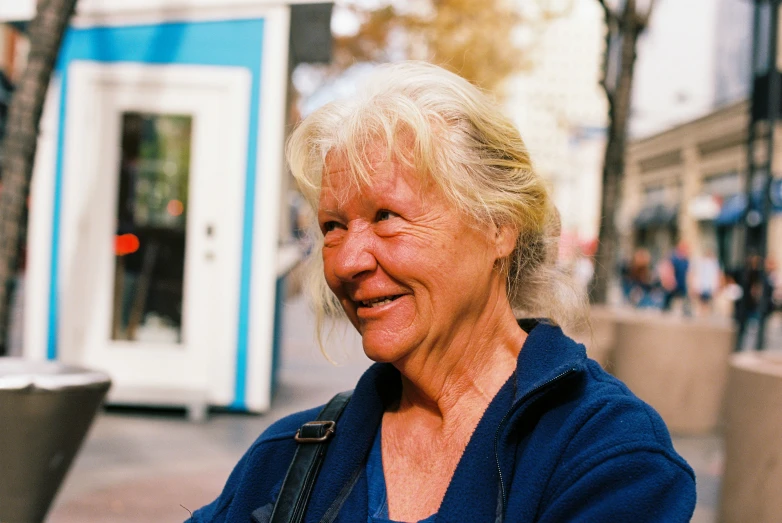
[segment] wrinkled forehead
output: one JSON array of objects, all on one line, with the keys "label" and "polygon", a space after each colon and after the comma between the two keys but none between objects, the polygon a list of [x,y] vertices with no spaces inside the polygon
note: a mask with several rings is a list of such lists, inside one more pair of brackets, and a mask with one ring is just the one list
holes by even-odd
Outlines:
[{"label": "wrinkled forehead", "polygon": [[320,195],[321,204],[326,200],[335,204],[343,202],[351,196],[365,194],[370,190],[375,193],[382,192],[393,192],[401,181],[421,196],[435,188],[432,178],[416,166],[413,157],[405,151],[397,152],[386,146],[373,145],[360,152],[341,149],[331,151],[326,155],[322,172]]}]

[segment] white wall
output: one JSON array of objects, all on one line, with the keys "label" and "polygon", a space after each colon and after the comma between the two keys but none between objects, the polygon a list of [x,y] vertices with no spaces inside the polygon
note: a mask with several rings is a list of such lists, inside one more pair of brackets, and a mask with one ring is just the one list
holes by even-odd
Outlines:
[{"label": "white wall", "polygon": [[0,3],[0,21],[18,21],[31,19],[35,13],[35,0],[5,0]]},{"label": "white wall", "polygon": [[[261,6],[274,6],[307,3],[325,3],[330,0],[78,0],[77,9],[77,14],[84,15],[109,14],[125,14],[150,11],[157,12],[177,10],[205,9],[216,8],[220,9],[245,7],[254,8]],[[36,0],[0,0],[0,21],[18,21],[29,20],[34,17]]]},{"label": "white wall", "polygon": [[658,0],[649,27],[639,42],[633,93],[633,107],[630,125],[631,134],[635,137],[642,137],[665,129],[679,123],[696,118],[711,111],[713,107],[715,95],[717,18],[718,4],[715,0]]},{"label": "white wall", "polygon": [[509,114],[519,128],[529,149],[536,168],[548,180],[553,191],[555,203],[560,211],[564,234],[585,241],[597,236],[600,177],[602,165],[602,140],[601,131],[606,125],[607,107],[602,89],[599,85],[604,41],[603,16],[597,1],[585,0],[572,3],[573,9],[567,16],[552,23],[529,52],[533,62],[532,68],[514,77],[508,84],[506,106]]}]

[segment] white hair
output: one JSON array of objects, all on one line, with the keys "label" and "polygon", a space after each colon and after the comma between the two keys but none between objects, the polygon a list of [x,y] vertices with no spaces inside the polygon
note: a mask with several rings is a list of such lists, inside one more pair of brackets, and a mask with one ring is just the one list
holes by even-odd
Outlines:
[{"label": "white hair", "polygon": [[[506,275],[508,298],[513,308],[520,314],[549,320],[563,326],[579,327],[588,320],[584,294],[556,264],[560,231],[559,216],[542,179],[534,170],[526,147],[517,129],[490,98],[465,79],[432,64],[412,61],[379,66],[362,90],[350,99],[330,103],[313,112],[301,123],[288,140],[286,158],[303,194],[313,209],[317,209],[327,154],[338,154],[349,164],[355,185],[368,184],[371,178],[370,155],[378,146],[385,147],[388,156],[407,165],[436,185],[462,214],[484,224],[509,225],[519,231],[515,250],[500,266]],[[309,285],[320,331],[324,315],[342,313],[341,306],[326,285],[321,258],[323,236],[316,223],[312,232],[315,245],[311,257]]]}]

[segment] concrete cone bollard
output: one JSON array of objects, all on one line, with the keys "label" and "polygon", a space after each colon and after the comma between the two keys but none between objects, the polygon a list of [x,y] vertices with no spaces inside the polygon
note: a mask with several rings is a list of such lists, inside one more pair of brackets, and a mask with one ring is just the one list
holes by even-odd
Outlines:
[{"label": "concrete cone bollard", "polygon": [[80,446],[111,383],[106,374],[53,362],[37,362],[16,358],[1,357],[0,362],[0,523],[38,523],[43,521],[69,467]]}]

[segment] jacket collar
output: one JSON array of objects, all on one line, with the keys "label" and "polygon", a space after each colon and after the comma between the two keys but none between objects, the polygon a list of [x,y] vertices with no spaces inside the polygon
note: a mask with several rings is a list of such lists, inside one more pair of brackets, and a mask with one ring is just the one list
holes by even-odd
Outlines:
[{"label": "jacket collar", "polygon": [[[388,404],[398,399],[401,392],[400,372],[392,365],[376,363],[367,370],[359,381],[351,400],[339,421],[337,431],[328,449],[319,480],[315,486],[307,514],[307,521],[319,521],[358,468],[363,466],[380,424],[383,413]],[[529,333],[517,360],[515,395],[512,410],[514,414],[508,421],[508,427],[522,414],[523,409],[519,409],[525,401],[557,381],[560,376],[583,370],[586,360],[585,349],[562,333],[561,329],[544,321],[520,321],[520,325]],[[366,509],[365,492],[359,499],[353,500],[357,509]]]},{"label": "jacket collar", "polygon": [[544,320],[538,321],[528,327],[527,321],[523,320],[518,323],[528,332],[528,336],[519,354],[516,371],[516,387],[513,404],[503,420],[497,428],[495,439],[495,458],[500,469],[500,483],[502,506],[498,508],[498,521],[502,520],[507,501],[507,488],[512,484],[517,440],[511,435],[526,413],[530,404],[542,395],[554,390],[568,377],[581,373],[585,368],[587,358],[585,348],[563,334],[561,327],[555,326]]},{"label": "jacket collar", "polygon": [[529,334],[518,356],[516,372],[516,388],[514,404],[521,402],[539,390],[554,382],[562,375],[583,370],[587,359],[585,348],[568,337],[564,335],[560,327],[553,325],[546,320],[540,320],[532,322],[528,320],[520,320],[519,323]]}]

